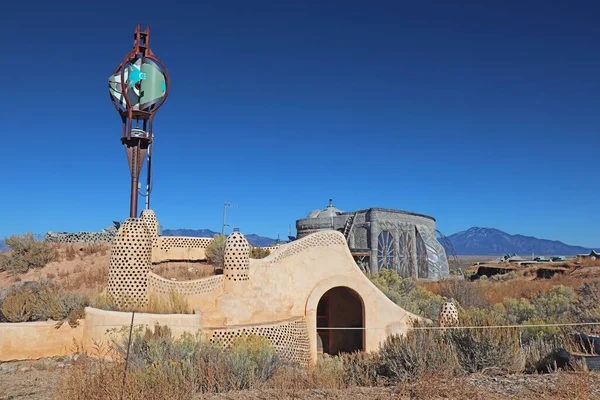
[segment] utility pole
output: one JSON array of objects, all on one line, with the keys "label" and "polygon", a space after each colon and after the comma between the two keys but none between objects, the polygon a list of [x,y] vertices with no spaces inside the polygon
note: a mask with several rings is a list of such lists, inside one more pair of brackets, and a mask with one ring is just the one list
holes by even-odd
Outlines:
[{"label": "utility pole", "polygon": [[228,203],[224,203],[223,214],[223,222],[222,231],[222,235],[225,235],[225,231],[227,226],[229,226],[226,222],[226,208],[229,207],[234,207],[235,209],[236,205],[234,204]]}]

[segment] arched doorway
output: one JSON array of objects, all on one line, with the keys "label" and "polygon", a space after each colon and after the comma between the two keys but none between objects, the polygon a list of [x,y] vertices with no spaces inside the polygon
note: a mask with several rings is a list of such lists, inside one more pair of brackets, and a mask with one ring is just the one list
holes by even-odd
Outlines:
[{"label": "arched doorway", "polygon": [[[364,350],[364,327],[364,311],[363,302],[359,295],[353,290],[342,286],[329,289],[320,299],[317,308],[317,353],[326,353],[332,355],[343,353],[348,353]],[[354,328],[352,329],[324,329],[326,328]]]}]

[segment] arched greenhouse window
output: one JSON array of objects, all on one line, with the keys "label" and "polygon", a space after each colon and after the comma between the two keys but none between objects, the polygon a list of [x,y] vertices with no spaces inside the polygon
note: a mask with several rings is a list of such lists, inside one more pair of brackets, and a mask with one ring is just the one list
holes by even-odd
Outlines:
[{"label": "arched greenhouse window", "polygon": [[394,269],[394,258],[395,254],[394,249],[394,238],[392,234],[388,231],[382,231],[378,237],[378,250],[377,254],[378,268]]},{"label": "arched greenhouse window", "polygon": [[415,227],[416,237],[417,264],[417,272],[418,278],[422,279],[424,278],[428,278],[429,272],[428,252],[427,251],[426,245],[419,231]]},{"label": "arched greenhouse window", "polygon": [[404,230],[400,232],[399,241],[399,258],[398,272],[403,278],[414,277],[413,254],[413,238],[410,231]]}]

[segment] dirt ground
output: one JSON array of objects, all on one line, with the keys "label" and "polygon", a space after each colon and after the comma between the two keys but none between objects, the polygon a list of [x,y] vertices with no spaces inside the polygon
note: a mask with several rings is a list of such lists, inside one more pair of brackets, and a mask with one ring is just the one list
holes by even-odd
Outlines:
[{"label": "dirt ground", "polygon": [[[508,375],[492,376],[476,374],[464,377],[445,380],[434,376],[428,377],[412,383],[408,383],[392,387],[358,387],[340,390],[311,389],[307,390],[255,390],[203,395],[198,395],[192,399],[226,400],[236,400],[297,399],[302,400],[333,399],[363,400],[372,399],[467,399],[471,400],[528,399],[600,399],[600,373],[557,373],[547,375]],[[59,398],[58,387],[59,378],[70,366],[72,361],[71,357],[57,357],[48,359],[0,363],[0,400],[17,399],[37,400]]]},{"label": "dirt ground", "polygon": [[[101,292],[106,285],[108,274],[108,268],[110,257],[110,250],[108,246],[93,254],[88,254],[82,249],[86,246],[74,245],[54,245],[58,255],[58,260],[49,263],[42,268],[32,268],[26,273],[13,276],[6,272],[0,273],[0,290],[7,287],[16,282],[39,281],[48,281],[60,287],[67,289],[76,290],[90,294]],[[66,254],[67,246],[72,246],[73,252],[70,257]]]}]

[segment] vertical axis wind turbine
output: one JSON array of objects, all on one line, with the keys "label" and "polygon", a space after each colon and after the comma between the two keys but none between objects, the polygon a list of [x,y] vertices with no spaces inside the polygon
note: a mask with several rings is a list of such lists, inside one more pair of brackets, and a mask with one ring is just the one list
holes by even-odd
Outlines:
[{"label": "vertical axis wind turbine", "polygon": [[[148,168],[148,186],[151,178],[151,148],[153,140],[152,126],[155,113],[165,101],[169,92],[170,82],[168,71],[164,65],[152,52],[149,45],[150,31],[148,27],[142,32],[139,23],[135,29],[133,49],[126,56],[109,79],[109,89],[110,99],[122,118],[122,133],[121,142],[125,146],[131,175],[130,218],[137,218],[138,195],[140,174],[147,152],[149,157]],[[148,191],[147,195],[146,208],[150,204]]]}]

